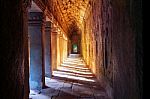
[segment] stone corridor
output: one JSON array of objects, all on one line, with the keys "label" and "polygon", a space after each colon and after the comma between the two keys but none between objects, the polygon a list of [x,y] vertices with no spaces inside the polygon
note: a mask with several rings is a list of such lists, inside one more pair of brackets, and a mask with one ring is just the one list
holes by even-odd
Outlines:
[{"label": "stone corridor", "polygon": [[96,77],[94,75],[91,71],[86,65],[83,59],[79,55],[71,54],[58,68],[58,69],[53,71],[53,75],[56,77],[65,78],[69,79],[73,81],[84,82],[84,81],[89,82],[95,82]]},{"label": "stone corridor", "polygon": [[41,92],[35,90],[31,90],[30,95],[30,99],[109,99],[107,96],[105,88],[102,87],[97,81],[95,76],[94,75],[86,65],[84,61],[80,55],[72,54],[58,67],[58,69],[54,71],[53,72],[53,77],[51,78],[45,78],[47,88],[41,90]]},{"label": "stone corridor", "polygon": [[1,12],[1,34],[0,45],[1,53],[0,57],[1,63],[1,70],[0,68],[1,76],[0,99],[74,99],[143,99],[143,59],[144,55],[143,44],[143,13],[142,4],[143,0],[0,0]]}]

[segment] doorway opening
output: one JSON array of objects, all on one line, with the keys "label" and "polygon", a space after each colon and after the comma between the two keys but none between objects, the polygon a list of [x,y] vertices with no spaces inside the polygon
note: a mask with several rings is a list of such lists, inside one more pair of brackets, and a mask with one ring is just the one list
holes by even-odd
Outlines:
[{"label": "doorway opening", "polygon": [[73,53],[77,53],[78,52],[78,48],[77,44],[73,44]]}]

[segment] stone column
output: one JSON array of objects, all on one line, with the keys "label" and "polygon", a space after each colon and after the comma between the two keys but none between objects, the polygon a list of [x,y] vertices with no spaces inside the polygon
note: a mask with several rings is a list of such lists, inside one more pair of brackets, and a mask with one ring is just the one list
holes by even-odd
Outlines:
[{"label": "stone column", "polygon": [[63,36],[63,62],[67,57],[67,40],[64,34]]},{"label": "stone column", "polygon": [[65,60],[65,56],[66,50],[65,51],[66,45],[65,44],[65,40],[64,35],[62,39],[63,41],[63,62]]},{"label": "stone column", "polygon": [[54,27],[53,28],[51,32],[51,50],[52,54],[51,52],[52,62],[51,60],[52,64],[52,71],[56,69],[57,69],[57,30],[56,29],[58,28]]},{"label": "stone column", "polygon": [[45,54],[44,52],[45,56],[45,76],[47,77],[51,77],[52,75],[51,61],[51,22],[49,21],[46,22],[45,31]]},{"label": "stone column", "polygon": [[61,54],[61,48],[60,43],[61,45],[60,38],[60,31],[58,31],[57,36],[57,65],[58,67],[61,63],[61,57],[60,52]]},{"label": "stone column", "polygon": [[63,39],[63,47],[64,45],[63,50],[63,62],[65,60],[66,54],[65,56],[66,50],[66,44],[64,36]]},{"label": "stone column", "polygon": [[71,44],[71,40],[69,38],[68,43],[68,57],[71,53],[71,49],[72,47]]},{"label": "stone column", "polygon": [[29,78],[30,82],[30,89],[32,89],[41,90],[42,88],[43,83],[42,82],[43,78],[42,80],[42,70],[43,72],[42,64],[43,66],[42,59],[42,27],[43,13],[41,12],[30,12],[29,15],[29,22],[28,31],[30,39],[30,80]]},{"label": "stone column", "polygon": [[68,39],[65,40],[66,46],[66,55],[65,60],[68,56],[68,51],[69,53],[68,46]]},{"label": "stone column", "polygon": [[46,33],[45,33],[46,19],[45,13],[44,11],[42,18],[42,40],[41,38],[42,42],[41,40],[42,44],[42,88],[46,87],[45,86],[45,65],[46,53],[45,55],[46,49]]},{"label": "stone column", "polygon": [[29,85],[29,42],[28,27],[28,8],[31,4],[31,2],[27,1],[28,2],[24,2],[23,5],[23,20],[24,20],[23,24],[24,22],[23,27],[23,31],[24,39],[23,37],[24,42],[23,40],[24,45],[23,43],[24,47],[23,48],[24,52],[23,50],[24,54],[23,52],[24,62],[24,92],[23,90],[24,94],[23,99],[29,99],[29,94],[30,90]]},{"label": "stone column", "polygon": [[61,61],[59,62],[63,63],[63,52],[64,46],[63,45],[64,41],[63,43],[63,37],[61,32],[60,37],[60,59]]},{"label": "stone column", "polygon": [[[1,77],[0,98],[3,99],[21,99],[25,98],[27,99],[28,90],[28,83],[24,81],[27,80],[28,82],[28,59],[26,60],[27,55],[28,53],[27,46],[27,42],[25,44],[24,41],[27,41],[27,34],[25,34],[25,31],[27,27],[26,22],[28,22],[23,19],[26,18],[26,7],[24,11],[23,9],[23,5],[24,5],[22,0],[14,0],[16,1],[8,0],[1,0],[0,3],[0,5],[3,10],[3,12],[1,9],[1,39],[0,43],[1,55],[1,67],[0,71],[1,73]],[[24,92],[27,92],[26,96],[24,93]]]}]

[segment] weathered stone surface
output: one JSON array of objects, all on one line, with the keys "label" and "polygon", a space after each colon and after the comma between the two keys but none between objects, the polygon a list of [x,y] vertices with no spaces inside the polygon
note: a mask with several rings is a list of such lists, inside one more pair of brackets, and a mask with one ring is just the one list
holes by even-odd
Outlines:
[{"label": "weathered stone surface", "polygon": [[[54,23],[61,25],[66,33],[70,33],[68,31],[75,29],[79,30],[81,34],[81,53],[87,65],[96,76],[99,80],[100,84],[106,88],[103,90],[106,94],[112,98],[117,99],[142,99],[143,91],[142,78],[143,80],[143,58],[142,31],[142,0],[82,0],[72,4],[73,0],[67,0],[63,1],[59,0],[35,0],[38,5],[42,8],[43,12],[45,8],[50,11],[57,19],[51,18],[56,21]],[[24,4],[21,2],[29,3],[29,0],[17,0],[13,1],[5,0],[1,0],[0,4],[2,8],[1,15],[2,18],[1,23],[1,35],[2,33],[1,46],[2,54],[0,59],[4,65],[1,66],[2,75],[2,79],[1,86],[4,86],[4,88],[1,87],[1,99],[27,99],[28,95],[28,88],[29,73],[27,43],[28,42],[26,32],[27,34],[27,22],[26,15],[23,15],[28,11],[22,6],[26,6],[29,4]],[[58,93],[51,97],[54,98],[63,98],[61,97],[72,99],[74,96],[70,95],[74,91],[75,97],[76,99],[85,98],[91,98],[93,97],[78,97],[80,96],[79,92],[80,88],[73,88],[72,91],[68,85],[65,87],[63,82],[54,84],[49,83],[51,88],[54,88],[51,90],[45,91],[46,95],[49,92],[53,93],[53,89],[57,90],[56,93],[62,91],[66,91],[61,93],[60,97]],[[55,58],[57,53],[53,53],[53,58],[62,62],[66,57],[67,49],[64,53],[60,52],[60,58]],[[93,98],[99,99],[106,99],[102,92],[96,91]],[[67,41],[61,39],[59,43],[60,47],[59,51],[64,47],[67,48]],[[34,97],[38,98],[42,95],[43,99],[46,98],[51,98],[46,96],[46,97],[41,94],[36,94],[39,95]],[[54,37],[53,39],[54,41],[59,37]],[[34,17],[35,20],[41,17]],[[58,49],[56,45],[54,50]],[[73,24],[72,26],[68,26],[69,24]],[[53,66],[57,67],[57,63]],[[57,40],[56,42],[51,44],[56,44]],[[66,43],[60,43],[61,41]],[[71,41],[69,44],[71,47]],[[71,49],[68,49],[71,53]],[[65,81],[69,81],[67,78]],[[69,94],[67,97],[66,94]],[[70,91],[71,93],[67,93]],[[86,11],[82,12],[79,11]],[[62,12],[63,14],[59,13]]]},{"label": "weathered stone surface", "polygon": [[42,29],[41,31],[42,25],[42,19],[43,13],[41,12],[30,12],[29,15],[29,25],[28,29],[30,40],[29,38],[30,44],[30,48],[29,46],[30,50],[30,88],[33,89],[38,89],[38,90],[42,89],[42,63],[43,65],[42,60],[43,56],[42,52],[43,54],[42,49]]},{"label": "weathered stone surface", "polygon": [[45,43],[44,41],[45,47],[44,45],[45,49],[45,55],[44,53],[45,57],[45,76],[48,77],[52,77],[52,72],[51,59],[52,61],[51,57],[52,59],[51,54],[51,27],[52,23],[49,21],[48,20],[45,24],[45,36],[44,34],[45,38],[44,36]]},{"label": "weathered stone surface", "polygon": [[1,94],[0,98],[3,99],[19,99],[28,98],[28,81],[26,76],[28,76],[28,67],[25,68],[25,66],[28,66],[27,61],[25,58],[27,54],[26,53],[27,49],[25,47],[27,43],[24,42],[26,37],[27,37],[27,32],[24,27],[26,24],[25,18],[27,17],[25,13],[22,12],[26,10],[24,10],[22,4],[23,6],[23,2],[20,0],[13,1],[7,0],[2,0],[0,1],[1,11],[1,38],[0,45],[1,53],[0,57],[1,63],[1,67],[0,71],[1,73],[0,96]]},{"label": "weathered stone surface", "polygon": [[[36,93],[38,92],[31,90],[30,93],[31,91],[30,95],[30,99],[32,97],[34,99],[40,99],[40,96],[43,99],[47,99],[51,98],[52,99],[96,99],[94,98],[98,99],[100,98],[101,99],[105,99],[105,98],[107,99],[108,98],[106,93],[104,92],[106,91],[100,88],[97,88],[100,86],[96,86],[97,89],[86,84],[75,83],[69,82],[71,81],[67,81],[56,79],[47,79],[46,77],[46,86],[47,84],[48,88],[44,89],[41,90],[41,93]],[[63,86],[55,86],[54,88],[50,87],[52,83],[62,84],[63,82]],[[72,87],[69,86],[71,85]]]},{"label": "weathered stone surface", "polygon": [[[91,11],[91,12],[87,11],[85,15],[85,22],[84,27],[85,27],[82,35],[83,51],[83,56],[87,64],[91,64],[94,60],[93,60],[95,56],[96,60],[96,72],[97,78],[103,79],[102,81],[103,86],[106,86],[107,93],[108,93],[110,97],[114,97],[114,99],[142,99],[142,66],[143,68],[142,59],[142,5],[142,0],[133,1],[133,0],[130,1],[126,0],[122,1],[116,0],[110,1],[112,0],[97,0],[92,2],[90,7]],[[91,52],[92,51],[96,53],[94,54],[89,52]],[[91,47],[96,46],[94,49]],[[113,94],[112,95],[109,93],[113,92]],[[92,40],[94,43],[91,44]],[[91,69],[93,69],[92,66]]]}]

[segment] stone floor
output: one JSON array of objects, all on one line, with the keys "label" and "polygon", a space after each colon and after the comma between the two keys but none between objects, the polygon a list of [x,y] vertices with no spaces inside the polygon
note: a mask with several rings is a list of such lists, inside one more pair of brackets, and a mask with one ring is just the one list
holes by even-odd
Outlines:
[{"label": "stone floor", "polygon": [[53,71],[53,77],[51,78],[45,78],[47,88],[43,89],[39,92],[34,90],[30,90],[30,99],[110,99],[108,98],[104,88],[96,81],[95,77],[86,66],[83,60],[79,57],[74,57],[76,58],[67,58],[59,68],[55,71]]}]

